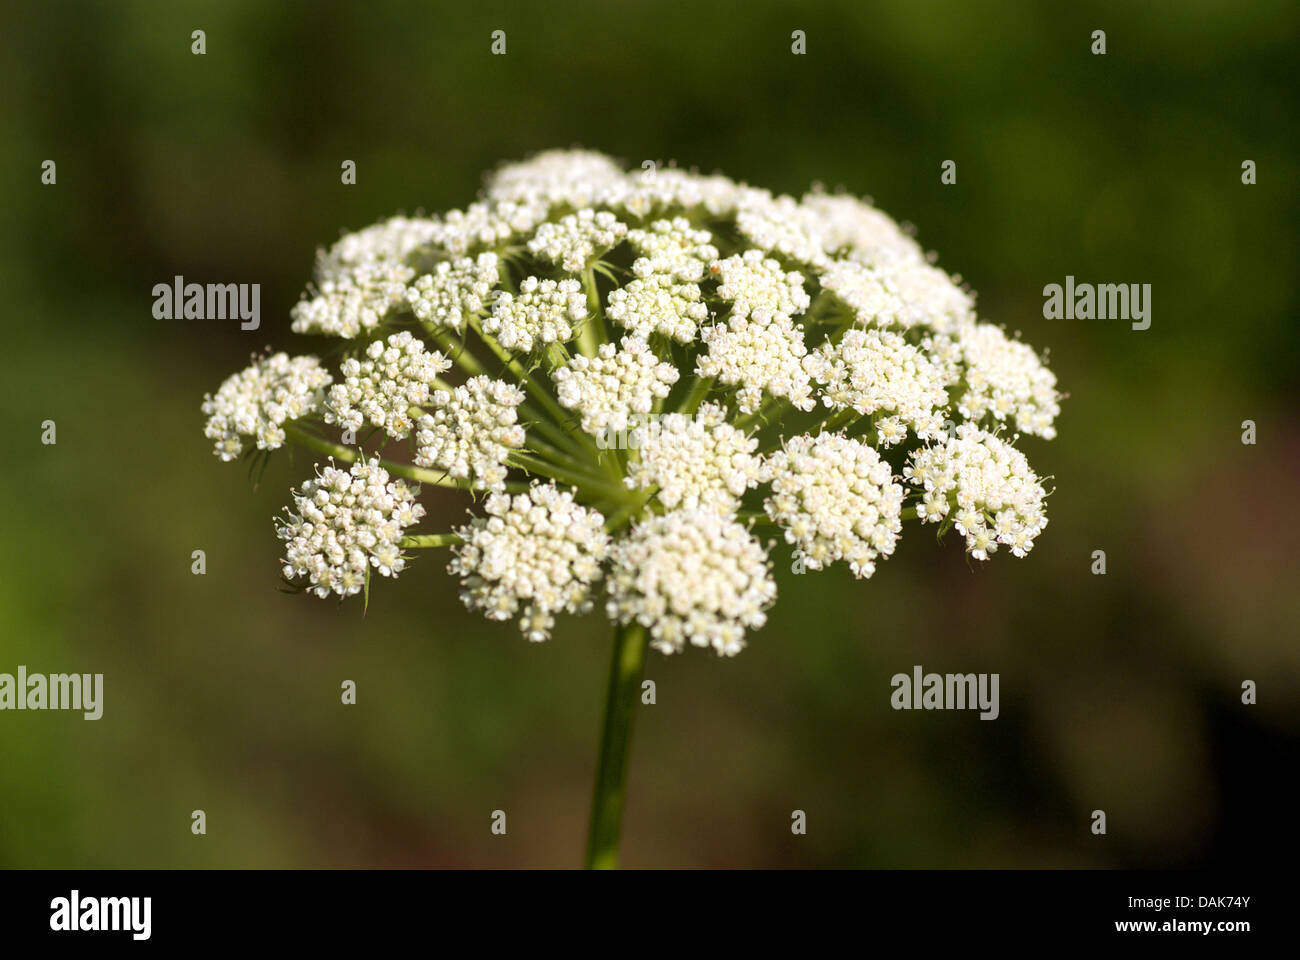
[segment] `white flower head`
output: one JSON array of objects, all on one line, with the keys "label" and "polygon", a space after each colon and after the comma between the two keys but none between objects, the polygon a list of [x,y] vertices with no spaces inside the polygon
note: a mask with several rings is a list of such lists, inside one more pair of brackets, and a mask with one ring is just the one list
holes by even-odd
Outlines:
[{"label": "white flower head", "polygon": [[765,191],[750,190],[741,198],[736,215],[737,231],[752,244],[764,251],[779,253],[786,258],[811,267],[819,267],[827,261],[826,251],[819,232],[817,218],[789,196],[773,197]]},{"label": "white flower head", "polygon": [[205,395],[201,410],[208,417],[204,436],[216,441],[214,453],[224,461],[235,460],[244,449],[244,438],[251,438],[258,450],[277,450],[285,441],[284,423],[316,412],[321,406],[324,389],[333,379],[314,356],[291,357],[282,351],[266,358],[257,359],[247,368],[224,381],[215,395]]},{"label": "white flower head", "polygon": [[479,489],[499,490],[504,484],[507,472],[506,462],[510,452],[524,446],[525,430],[518,422],[517,406],[525,400],[523,391],[510,383],[477,375],[453,390],[436,390],[430,396],[431,411],[420,418],[417,425],[415,463],[420,466],[442,469],[453,479],[471,479]]},{"label": "white flower head", "polygon": [[801,363],[807,352],[801,326],[795,325],[784,313],[770,314],[764,309],[747,316],[731,316],[725,321],[702,329],[701,337],[708,350],[698,358],[696,373],[703,377],[716,377],[721,384],[738,387],[737,402],[742,413],[758,411],[764,393],[787,400],[796,408],[807,411],[816,407],[809,376]]},{"label": "white flower head", "polygon": [[707,266],[719,257],[718,251],[709,232],[692,226],[689,220],[683,217],[653,221],[648,229],[631,229],[627,235],[628,242],[640,255],[634,270],[637,276],[647,276],[653,273],[672,274],[685,281],[701,281]]},{"label": "white flower head", "polygon": [[395,217],[343,237],[319,257],[312,287],[291,313],[294,332],[350,338],[334,378],[313,358],[277,354],[236,375],[205,399],[206,430],[222,460],[295,441],[320,450],[327,442],[289,422],[308,417],[345,428],[411,465],[369,460],[348,473],[332,466],[303,488],[284,523],[286,574],[322,595],[356,593],[374,568],[389,576],[401,569],[401,531],[420,511],[404,485],[388,482],[386,471],[486,496],[486,512],[457,532],[405,540],[412,551],[455,544],[452,563],[466,606],[495,620],[514,620],[531,641],[549,638],[557,615],[591,608],[605,579],[604,610],[616,623],[644,625],[655,648],[671,653],[692,645],[734,655],[763,621],[776,593],[765,548],[748,525],[779,529],[802,563],[813,570],[841,562],[862,579],[894,551],[904,517],[959,530],[971,555],[982,560],[1002,546],[1023,557],[1045,526],[1046,491],[1007,434],[1054,437],[1062,397],[1042,355],[976,316],[974,293],[913,239],[913,232],[860,198],[815,187],[799,198],[658,160],[624,164],[591,150],[551,150],[494,171],[477,201],[434,217]]},{"label": "white flower head", "polygon": [[743,253],[712,262],[708,267],[709,274],[718,280],[717,296],[732,303],[732,316],[743,318],[758,310],[793,317],[807,309],[810,304],[810,297],[804,289],[802,273],[785,271],[777,260],[765,257],[762,250],[748,250]]},{"label": "white flower head", "polygon": [[654,419],[634,431],[640,455],[628,465],[628,486],[633,489],[656,487],[658,500],[669,510],[705,507],[721,512],[735,511],[745,491],[760,482],[761,462],[755,453],[759,442],[728,422],[725,407],[705,402],[695,415],[673,413]]},{"label": "white flower head", "polygon": [[364,588],[368,568],[395,578],[405,566],[400,544],[403,530],[419,521],[425,509],[415,501],[419,491],[400,479],[390,481],[388,472],[375,459],[352,464],[348,471],[328,465],[293,494],[293,510],[286,509],[286,518],[277,519],[277,534],[285,543],[283,574],[287,580],[305,583],[318,597],[354,595]]},{"label": "white flower head", "polygon": [[[625,285],[610,292],[607,311],[609,318],[639,338],[647,338],[655,333],[683,343],[694,341],[699,326],[709,315],[698,283],[680,280],[675,274],[664,272],[651,272],[644,276],[638,276]],[[649,262],[638,260],[637,265]]]},{"label": "white flower head", "polygon": [[943,431],[947,401],[945,370],[929,361],[925,353],[893,331],[849,329],[837,344],[825,343],[804,359],[804,368],[820,386],[823,405],[835,410],[850,408],[863,415],[882,413],[887,414],[876,425],[881,445],[892,446],[905,438],[908,424],[921,439],[933,439]]},{"label": "white flower head", "polygon": [[998,421],[1012,421],[1020,432],[1051,438],[1055,436],[1054,420],[1060,411],[1055,375],[1040,360],[1031,347],[1007,337],[1000,327],[984,323],[961,326],[957,340],[963,361],[967,389],[958,402],[959,412],[974,422],[990,414]]},{"label": "white flower head", "polygon": [[505,291],[499,295],[483,326],[484,331],[494,337],[505,350],[527,352],[536,346],[570,341],[574,335],[574,325],[587,317],[587,301],[580,282],[574,279],[556,280],[550,279],[542,280],[530,275],[520,283],[518,296]]},{"label": "white flower head", "polygon": [[529,233],[545,219],[548,209],[544,203],[500,201],[471,203],[465,210],[451,210],[441,218],[432,232],[431,249],[446,257],[459,258],[486,249],[502,247]]},{"label": "white flower head", "polygon": [[492,200],[522,203],[542,203],[548,206],[567,206],[578,209],[606,201],[612,192],[622,193],[625,188],[626,175],[619,165],[603,154],[584,150],[553,150],[540,153],[528,160],[503,166],[488,178],[487,193]]},{"label": "white flower head", "polygon": [[904,477],[920,491],[922,499],[916,511],[923,522],[938,522],[950,517],[958,532],[966,538],[967,550],[975,559],[985,560],[1000,544],[1008,546],[1016,557],[1023,557],[1032,549],[1033,541],[1046,526],[1045,491],[1022,452],[1009,443],[971,424],[962,424],[946,442],[917,450],[904,470]]},{"label": "white flower head", "polygon": [[905,303],[888,277],[863,263],[852,260],[837,260],[829,263],[818,276],[824,290],[828,291],[852,309],[857,320],[865,325],[872,324],[885,327],[897,324],[905,326],[911,316]]},{"label": "white flower head", "polygon": [[894,260],[924,262],[924,254],[913,238],[906,234],[891,217],[867,203],[849,194],[829,194],[819,190],[805,194],[801,202],[805,212],[804,224],[814,224],[827,254],[843,253],[861,256],[869,260],[886,256]]},{"label": "white flower head", "polygon": [[524,495],[492,494],[484,505],[486,515],[456,531],[465,541],[454,549],[449,571],[462,579],[461,599],[468,609],[480,611],[492,621],[518,618],[521,631],[530,642],[549,639],[557,612],[584,613],[591,607],[591,588],[599,579],[609,543],[601,513],[577,504],[571,492],[559,490],[554,483],[533,484]]},{"label": "white flower head", "polygon": [[414,315],[421,321],[460,332],[464,329],[466,318],[483,312],[489,295],[499,281],[499,257],[490,251],[475,258],[462,257],[453,261],[440,261],[431,272],[418,276],[404,294]]},{"label": "white flower head", "polygon": [[601,344],[596,357],[576,356],[552,373],[560,405],[579,412],[583,431],[598,436],[608,430],[621,431],[627,429],[636,416],[651,413],[655,400],[666,396],[681,374],[672,364],[661,361],[643,338],[624,336],[618,349],[611,343]]},{"label": "white flower head", "polygon": [[367,424],[381,428],[394,439],[403,439],[410,434],[412,423],[410,408],[428,403],[431,389],[441,374],[450,368],[452,362],[437,350],[431,351],[407,330],[389,336],[386,341],[376,340],[369,345],[361,358],[349,357],[342,362],[340,371],[344,379],[330,388],[326,398],[324,420],[355,431]]},{"label": "white flower head", "polygon": [[746,528],[727,515],[708,510],[678,510],[644,520],[611,547],[612,568],[608,576],[607,615],[622,624],[637,622],[648,629],[651,645],[663,653],[676,653],[689,645],[712,649],[721,655],[732,656],[744,648],[747,631],[761,629],[776,592],[764,548]]},{"label": "white flower head", "polygon": [[359,268],[373,268],[379,265],[408,267],[408,260],[414,252],[433,242],[439,228],[438,222],[431,219],[396,216],[357,232],[346,234],[327,251],[319,253],[316,268],[317,282],[323,285],[353,277]]},{"label": "white flower head", "polygon": [[610,212],[585,208],[556,222],[542,223],[528,244],[529,252],[547,262],[561,265],[568,273],[579,273],[595,258],[621,242],[629,229]]},{"label": "white flower head", "polygon": [[836,561],[847,561],[854,576],[864,579],[874,574],[876,559],[891,556],[901,528],[902,485],[895,483],[890,467],[871,446],[839,434],[824,432],[815,436],[805,435],[792,438],[768,458],[765,471],[772,482],[772,493],[763,504],[769,517],[783,529],[786,541],[796,548],[809,568],[819,570]]},{"label": "white flower head", "polygon": [[414,277],[415,271],[401,262],[378,261],[357,266],[349,271],[320,281],[316,294],[297,303],[291,310],[292,330],[297,333],[353,338],[381,324],[393,313],[407,303],[406,285]]}]

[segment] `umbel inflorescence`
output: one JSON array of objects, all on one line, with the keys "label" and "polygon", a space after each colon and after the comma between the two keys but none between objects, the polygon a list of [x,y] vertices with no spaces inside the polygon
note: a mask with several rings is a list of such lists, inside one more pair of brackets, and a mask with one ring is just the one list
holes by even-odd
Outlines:
[{"label": "umbel inflorescence", "polygon": [[[693,645],[735,655],[775,601],[774,553],[815,571],[840,563],[864,579],[892,554],[906,521],[954,528],[976,560],[1002,550],[1023,558],[1046,525],[1044,485],[1015,444],[1023,434],[1052,438],[1060,403],[1055,377],[1031,348],[977,317],[972,294],[943,272],[891,218],[855,197],[816,191],[799,199],[676,168],[628,172],[603,154],[552,151],[494,172],[478,202],[438,217],[396,217],[343,238],[318,258],[314,285],[291,313],[294,333],[341,339],[342,357],[333,374],[313,356],[262,356],[205,399],[206,433],[223,461],[296,443],[328,458],[303,483],[278,521],[285,578],[322,597],[362,593],[374,573],[396,578],[419,549],[445,546],[466,607],[494,620],[514,620],[528,640],[547,640],[559,614],[602,609],[617,625],[639,624],[654,647],[668,654]],[[421,533],[421,485],[457,488],[472,495],[468,522],[451,532]]]}]

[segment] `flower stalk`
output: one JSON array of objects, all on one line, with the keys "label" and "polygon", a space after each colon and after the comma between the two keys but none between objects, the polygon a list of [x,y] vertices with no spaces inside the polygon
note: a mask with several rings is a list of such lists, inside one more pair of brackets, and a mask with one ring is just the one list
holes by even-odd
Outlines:
[{"label": "flower stalk", "polygon": [[635,711],[641,684],[647,640],[647,630],[637,623],[614,627],[611,661],[591,813],[586,865],[588,869],[614,870],[619,864],[620,834],[625,805],[627,762]]}]

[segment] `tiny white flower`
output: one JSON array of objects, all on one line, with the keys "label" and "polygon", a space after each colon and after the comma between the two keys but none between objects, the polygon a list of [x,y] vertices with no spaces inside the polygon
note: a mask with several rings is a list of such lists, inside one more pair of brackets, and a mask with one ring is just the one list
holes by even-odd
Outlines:
[{"label": "tiny white flower", "polygon": [[536,346],[570,341],[574,335],[574,326],[587,316],[587,300],[578,280],[541,280],[530,275],[521,282],[517,296],[505,291],[500,294],[483,326],[484,331],[494,337],[503,348],[510,351],[529,352]]},{"label": "tiny white flower", "polygon": [[485,515],[456,531],[465,541],[454,549],[449,571],[461,578],[461,599],[468,609],[480,611],[491,620],[519,619],[520,630],[530,642],[548,640],[557,612],[584,613],[591,607],[591,588],[599,579],[609,543],[601,513],[578,505],[570,492],[559,490],[553,483],[533,484],[526,494],[492,494],[484,505]]},{"label": "tiny white flower", "polygon": [[326,398],[324,420],[357,431],[367,424],[383,429],[392,438],[403,439],[410,434],[412,423],[410,408],[428,403],[431,389],[440,375],[451,367],[451,361],[437,351],[431,351],[408,331],[402,331],[384,340],[375,340],[368,346],[362,358],[348,357],[341,365],[342,382],[331,387]]},{"label": "tiny white flower", "polygon": [[772,484],[772,493],[763,504],[768,515],[783,528],[786,541],[797,549],[810,569],[819,570],[836,561],[847,561],[855,577],[868,578],[874,573],[877,558],[891,556],[901,527],[902,486],[894,481],[890,466],[873,449],[857,440],[834,433],[796,436],[768,458],[765,471]]},{"label": "tiny white flower", "polygon": [[675,511],[643,520],[611,548],[607,611],[610,618],[622,623],[638,622],[649,630],[651,646],[664,653],[676,653],[689,645],[712,649],[720,655],[732,656],[744,648],[747,631],[760,629],[766,622],[766,610],[775,599],[776,589],[763,547],[744,526],[724,514],[704,509]]},{"label": "tiny white flower", "polygon": [[283,574],[287,580],[305,583],[318,597],[354,595],[363,589],[368,568],[388,577],[396,577],[406,565],[399,546],[404,528],[418,522],[425,510],[416,501],[420,488],[408,486],[403,479],[392,480],[377,459],[352,464],[346,471],[331,465],[319,470],[315,478],[307,480],[293,496],[293,507],[283,519],[277,519],[277,534],[285,543]]},{"label": "tiny white flower", "polygon": [[524,446],[525,430],[518,422],[517,406],[524,401],[524,392],[512,384],[478,375],[452,390],[434,390],[429,399],[431,411],[420,418],[417,425],[415,463],[420,466],[443,469],[454,479],[472,479],[477,488],[496,490],[504,485],[507,472],[505,464],[510,452]]},{"label": "tiny white flower", "polygon": [[282,427],[285,422],[310,415],[321,407],[324,389],[333,379],[314,356],[291,357],[281,352],[262,359],[256,359],[248,368],[224,380],[215,395],[205,395],[201,410],[209,418],[205,427],[205,436],[216,441],[215,454],[224,461],[234,460],[242,453],[245,438],[251,438],[258,450],[276,449],[283,444],[285,437]]},{"label": "tiny white flower", "polygon": [[673,412],[634,430],[640,456],[628,465],[628,486],[634,489],[655,487],[657,499],[668,509],[707,507],[724,512],[735,511],[745,491],[760,482],[761,462],[755,453],[759,442],[727,422],[725,407],[705,402],[694,416]]}]

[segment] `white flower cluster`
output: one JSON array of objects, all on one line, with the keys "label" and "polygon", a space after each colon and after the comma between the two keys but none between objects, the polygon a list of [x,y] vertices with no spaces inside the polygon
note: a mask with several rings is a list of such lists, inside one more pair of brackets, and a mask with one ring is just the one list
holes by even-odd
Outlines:
[{"label": "white flower cluster", "polygon": [[312,414],[321,406],[324,388],[331,383],[332,377],[313,356],[291,357],[281,351],[267,358],[257,359],[247,368],[225,380],[214,395],[205,395],[201,410],[209,418],[205,427],[205,437],[216,441],[214,453],[224,461],[234,460],[243,452],[243,437],[251,438],[259,451],[279,448],[285,441],[284,422]]},{"label": "white flower cluster", "polygon": [[[974,296],[900,225],[863,199],[816,189],[801,196],[780,195],[723,177],[648,161],[629,170],[597,152],[560,149],[496,170],[478,201],[435,217],[396,217],[344,237],[318,256],[313,288],[292,311],[293,331],[356,340],[335,380],[314,358],[277,354],[230,378],[203,401],[207,432],[222,460],[234,459],[250,444],[273,450],[291,437],[314,449],[352,456],[316,433],[287,428],[288,420],[311,418],[355,430],[369,425],[410,446],[411,464],[384,462],[388,472],[435,485],[489,491],[484,515],[463,529],[453,563],[469,607],[496,619],[517,619],[527,638],[546,639],[559,612],[585,610],[607,569],[607,615],[621,623],[641,623],[665,653],[695,645],[734,655],[775,597],[765,546],[745,524],[779,530],[811,570],[841,561],[865,579],[894,549],[910,497],[922,522],[956,526],[972,555],[983,560],[1002,546],[1023,557],[1045,525],[1045,491],[1021,452],[996,431],[1052,438],[1061,400],[1055,377],[1035,351],[977,316]],[[323,594],[358,592],[370,566],[389,574],[401,569],[400,532],[421,513],[410,490],[362,455],[350,474],[332,467],[304,487],[286,525],[286,573]],[[630,449],[591,441],[632,430]],[[880,454],[899,445],[900,479]],[[414,550],[451,542],[436,535],[408,542]]]},{"label": "white flower cluster", "polygon": [[694,229],[685,217],[654,221],[647,230],[629,230],[628,243],[642,255],[634,261],[632,268],[634,279],[609,294],[607,315],[636,335],[644,338],[656,333],[683,343],[694,341],[700,324],[710,315],[700,285],[705,275],[705,267],[719,257],[708,231]]},{"label": "white flower cluster", "polygon": [[316,271],[318,282],[336,281],[351,275],[358,269],[385,263],[405,266],[408,258],[412,253],[434,240],[440,227],[435,220],[397,216],[357,232],[345,235],[328,251],[318,254]]},{"label": "white flower cluster", "polygon": [[416,434],[415,464],[441,469],[454,479],[473,479],[476,488],[498,490],[504,485],[507,473],[506,462],[510,452],[524,446],[525,430],[518,422],[517,406],[524,401],[524,392],[513,384],[478,375],[452,390],[435,390],[429,399],[432,411],[419,418]]},{"label": "white flower cluster", "polygon": [[669,510],[705,507],[721,512],[731,512],[737,508],[744,493],[759,482],[762,463],[755,453],[759,442],[728,422],[725,407],[705,402],[694,416],[672,412],[633,431],[640,455],[628,465],[627,485],[632,489],[657,488],[656,498]]},{"label": "white flower cluster", "polygon": [[546,219],[547,204],[535,202],[519,203],[511,201],[473,203],[463,211],[453,210],[444,215],[437,223],[429,246],[431,252],[455,258],[463,257],[476,248],[503,246],[513,239],[529,233]]},{"label": "white flower cluster", "polygon": [[[709,315],[698,283],[682,280],[674,273],[650,272],[643,276],[639,274],[625,286],[614,290],[609,294],[607,313],[609,317],[634,335],[644,339],[653,334],[659,334],[682,343],[688,343],[695,339],[699,326]],[[649,261],[638,260],[633,272]]]},{"label": "white flower cluster", "polygon": [[412,423],[410,408],[426,404],[429,400],[431,387],[438,382],[439,376],[451,367],[451,361],[437,351],[427,350],[423,342],[406,330],[389,336],[386,341],[375,340],[367,348],[362,359],[350,357],[341,362],[340,371],[344,379],[330,388],[326,398],[324,420],[355,431],[367,424],[383,429],[390,437],[401,440],[410,434]]},{"label": "white flower cluster", "polygon": [[974,558],[984,560],[1002,544],[1008,546],[1016,557],[1024,557],[1047,524],[1044,503],[1047,494],[1022,452],[1001,439],[970,424],[963,424],[947,442],[918,450],[904,469],[905,479],[922,490],[922,499],[916,511],[923,522],[939,522],[950,516],[955,527],[966,539],[967,549]]},{"label": "white flower cluster", "polygon": [[741,254],[715,261],[709,265],[709,273],[718,279],[717,297],[732,302],[732,315],[741,319],[755,312],[765,312],[790,318],[806,310],[810,304],[810,298],[804,289],[802,274],[783,270],[779,261],[766,257],[762,250],[749,250]]},{"label": "white flower cluster", "polygon": [[348,471],[328,465],[293,494],[293,510],[277,522],[277,535],[286,543],[282,569],[286,579],[307,584],[318,597],[355,595],[364,588],[368,567],[384,576],[396,577],[404,567],[400,543],[404,529],[415,524],[424,514],[424,508],[416,502],[418,487],[413,489],[400,479],[390,481],[388,472],[375,460],[353,463]]},{"label": "white flower cluster", "polygon": [[562,265],[563,269],[571,273],[580,273],[592,259],[621,242],[628,232],[627,226],[619,221],[612,213],[585,208],[577,213],[566,216],[557,222],[542,223],[528,244],[529,252],[546,261]]},{"label": "white flower cluster", "polygon": [[491,620],[508,620],[518,616],[521,633],[530,641],[549,640],[557,612],[584,613],[591,607],[590,589],[599,579],[610,542],[601,513],[578,505],[572,494],[549,483],[532,485],[526,494],[492,494],[484,504],[485,517],[476,518],[456,532],[465,542],[454,549],[449,571],[462,579],[461,599],[468,609],[481,611]]},{"label": "white flower cluster", "polygon": [[517,296],[505,291],[498,295],[491,313],[483,323],[483,330],[495,338],[505,350],[529,352],[538,344],[564,343],[573,338],[575,324],[587,317],[587,301],[580,282],[573,279],[557,280],[542,280],[530,275],[521,282]]},{"label": "white flower cluster", "polygon": [[687,645],[713,649],[720,655],[732,656],[744,648],[746,631],[762,628],[776,591],[763,545],[743,526],[725,514],[703,509],[675,511],[643,520],[611,548],[612,568],[608,576],[607,615],[622,624],[637,622],[648,629],[651,645],[664,653],[680,652]]},{"label": "white flower cluster", "polygon": [[747,414],[758,410],[764,393],[787,400],[796,408],[807,411],[817,406],[811,391],[811,382],[802,362],[807,353],[801,326],[795,324],[783,313],[773,314],[761,309],[747,317],[733,315],[724,322],[705,327],[701,332],[701,339],[708,351],[698,358],[696,371],[699,376],[716,378],[724,385],[738,387],[736,399],[739,410]]},{"label": "white flower cluster", "polygon": [[647,229],[635,229],[628,232],[627,241],[641,255],[633,268],[637,276],[646,276],[652,273],[670,273],[688,281],[698,281],[703,278],[705,267],[718,259],[719,254],[708,231],[694,228],[686,217],[656,220]]},{"label": "white flower cluster", "polygon": [[488,195],[496,200],[520,203],[543,203],[549,206],[565,205],[577,209],[594,206],[606,202],[606,192],[626,183],[626,175],[621,167],[609,157],[595,151],[575,150],[553,150],[539,153],[528,161],[505,165],[488,178]]},{"label": "white flower cluster", "polygon": [[958,409],[962,415],[975,422],[989,413],[999,421],[1012,420],[1020,431],[1052,439],[1055,435],[1054,419],[1060,411],[1055,375],[1041,363],[1031,347],[1007,337],[999,327],[985,323],[965,325],[960,331],[958,343],[965,368],[964,372],[967,390],[959,400]]},{"label": "white flower cluster", "polygon": [[407,301],[407,284],[414,276],[414,269],[399,263],[379,261],[357,266],[349,272],[320,281],[317,296],[302,300],[291,309],[292,330],[297,333],[353,338],[377,326]]},{"label": "white flower cluster", "polygon": [[804,360],[804,366],[812,379],[822,386],[822,403],[833,410],[850,408],[862,415],[885,413],[875,424],[879,442],[887,447],[905,440],[908,425],[920,439],[931,439],[943,433],[947,400],[945,371],[929,361],[923,352],[893,331],[849,329],[836,344],[824,343]]},{"label": "white flower cluster", "polygon": [[622,338],[620,349],[609,343],[600,345],[597,357],[576,356],[552,373],[559,402],[563,407],[577,411],[581,417],[581,429],[593,435],[601,435],[607,430],[621,431],[628,428],[634,414],[644,415],[650,413],[656,400],[667,396],[671,387],[680,377],[679,371],[671,364],[660,360],[644,339],[630,336]]},{"label": "white flower cluster", "polygon": [[494,252],[482,253],[476,258],[463,257],[455,260],[439,262],[430,273],[419,276],[406,291],[405,296],[413,313],[420,321],[451,329],[459,333],[463,330],[467,317],[483,312],[490,293],[499,281],[499,258]]},{"label": "white flower cluster", "polygon": [[904,318],[908,316],[906,304],[895,291],[893,283],[889,277],[854,260],[838,260],[830,262],[819,275],[822,288],[830,292],[851,308],[858,322],[886,327],[895,324],[907,325]]},{"label": "white flower cluster", "polygon": [[903,487],[894,481],[890,467],[874,449],[858,441],[833,432],[793,437],[767,459],[765,470],[773,489],[764,504],[767,515],[783,529],[786,541],[798,550],[808,568],[819,570],[836,561],[847,561],[854,576],[867,579],[875,572],[875,559],[892,555],[901,527]]}]

